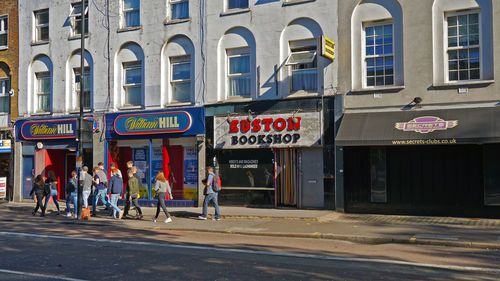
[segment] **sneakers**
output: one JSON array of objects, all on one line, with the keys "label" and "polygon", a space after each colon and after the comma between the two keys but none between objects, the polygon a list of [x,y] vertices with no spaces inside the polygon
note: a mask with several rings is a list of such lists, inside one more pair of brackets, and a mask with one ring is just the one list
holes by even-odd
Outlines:
[{"label": "sneakers", "polygon": [[157,221],[157,220],[154,216],[152,219],[152,222],[156,223]]},{"label": "sneakers", "polygon": [[220,221],[222,219],[218,218],[212,218],[212,220],[216,221]]},{"label": "sneakers", "polygon": [[169,216],[165,221],[165,223],[169,223],[173,221],[172,220]]},{"label": "sneakers", "polygon": [[66,217],[71,217],[72,215],[72,214],[68,212],[66,215]]},{"label": "sneakers", "polygon": [[77,219],[77,214],[73,214],[73,218],[76,219]]},{"label": "sneakers", "polygon": [[198,219],[202,220],[206,220],[207,218],[201,215],[199,217],[198,215]]},{"label": "sneakers", "polygon": [[123,211],[122,209],[119,213],[119,217],[117,218],[122,219],[123,215]]}]

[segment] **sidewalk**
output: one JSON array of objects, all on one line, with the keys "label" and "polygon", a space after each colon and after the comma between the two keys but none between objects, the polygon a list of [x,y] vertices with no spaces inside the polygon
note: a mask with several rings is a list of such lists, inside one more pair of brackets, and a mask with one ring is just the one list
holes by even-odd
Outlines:
[{"label": "sidewalk", "polygon": [[[6,203],[0,205],[0,221],[31,220],[50,223],[58,222],[101,226],[110,224],[130,228],[209,232],[251,235],[327,239],[340,240],[369,244],[394,243],[480,248],[500,250],[500,219],[475,219],[444,217],[403,216],[383,215],[344,214],[331,211],[319,210],[269,209],[238,207],[221,207],[222,221],[216,221],[209,220],[205,221],[195,219],[201,212],[201,208],[168,208],[173,218],[173,222],[168,224],[163,223],[165,216],[162,212],[156,224],[151,221],[157,208],[142,208],[144,215],[144,220],[112,220],[107,218],[104,212],[89,221],[72,220],[61,216],[55,216],[49,211],[47,216],[43,218],[30,216],[34,204],[20,203]],[[209,214],[213,214],[213,208],[209,208]]]}]

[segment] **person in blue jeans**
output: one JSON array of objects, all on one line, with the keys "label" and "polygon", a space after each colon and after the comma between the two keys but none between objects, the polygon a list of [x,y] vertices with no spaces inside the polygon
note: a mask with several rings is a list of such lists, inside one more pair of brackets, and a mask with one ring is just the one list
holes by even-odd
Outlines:
[{"label": "person in blue jeans", "polygon": [[[72,217],[76,219],[77,217],[77,200],[78,196],[77,189],[77,174],[74,170],[71,173],[71,178],[70,178],[66,187],[67,197],[66,201],[67,213],[66,217]],[[71,212],[71,209],[70,202],[73,201],[73,212]]]},{"label": "person in blue jeans", "polygon": [[205,184],[207,189],[204,200],[203,205],[203,211],[202,215],[199,216],[198,219],[205,220],[207,219],[207,213],[208,203],[213,200],[215,211],[215,217],[214,219],[218,221],[220,220],[220,216],[218,204],[218,193],[213,190],[213,183],[216,179],[216,177],[214,173],[213,172],[213,167],[208,166],[207,169],[208,176],[206,181]]},{"label": "person in blue jeans", "polygon": [[110,204],[113,209],[112,218],[116,219],[118,213],[118,219],[121,219],[123,215],[123,211],[118,208],[117,203],[118,200],[123,190],[123,180],[120,172],[117,168],[113,168],[112,170],[112,174],[109,183],[109,189],[111,193],[110,202]]},{"label": "person in blue jeans", "polygon": [[101,202],[107,207],[105,208],[109,208],[109,202],[106,202],[106,188],[104,184],[100,179],[98,173],[101,170],[97,167],[96,166],[93,170],[94,176],[93,180],[95,187],[95,195],[93,203],[92,217],[96,215],[96,209],[99,199],[101,199]]},{"label": "person in blue jeans", "polygon": [[51,198],[53,199],[54,205],[55,203],[57,209],[57,213],[55,214],[59,215],[60,213],[60,209],[57,199],[58,201],[58,182],[53,171],[49,171],[48,173],[48,177],[45,181],[45,185],[49,185],[50,187],[50,194],[46,197],[44,207],[45,210],[47,210],[47,206],[50,199]]}]

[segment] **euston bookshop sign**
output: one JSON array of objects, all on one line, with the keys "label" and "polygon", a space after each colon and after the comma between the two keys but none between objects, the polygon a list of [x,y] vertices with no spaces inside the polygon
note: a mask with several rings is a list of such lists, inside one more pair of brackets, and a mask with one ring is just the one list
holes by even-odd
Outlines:
[{"label": "euston bookshop sign", "polygon": [[192,126],[192,118],[189,113],[182,111],[175,112],[160,113],[138,114],[132,114],[119,116],[115,121],[114,126],[115,132],[120,135],[127,135],[142,134],[146,133],[151,134],[174,133],[179,133],[187,131]]},{"label": "euston bookshop sign", "polygon": [[55,139],[76,138],[77,119],[56,119],[52,120],[45,120],[27,121],[23,121],[20,130],[20,134],[23,139],[28,140],[36,140]]},{"label": "euston bookshop sign", "polygon": [[215,146],[220,149],[251,148],[270,148],[303,147],[321,146],[321,112],[305,112],[296,114],[290,113],[263,115],[255,116],[249,119],[247,115],[241,116],[222,116],[214,118],[214,132]]}]

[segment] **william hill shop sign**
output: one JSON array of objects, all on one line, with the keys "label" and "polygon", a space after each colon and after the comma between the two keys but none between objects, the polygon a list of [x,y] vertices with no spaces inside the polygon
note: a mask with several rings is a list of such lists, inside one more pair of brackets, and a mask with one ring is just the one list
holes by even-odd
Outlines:
[{"label": "william hill shop sign", "polygon": [[258,115],[249,117],[248,115],[234,116],[220,116],[214,118],[214,136],[216,148],[221,149],[256,148],[273,148],[304,147],[321,146],[321,112],[306,112],[297,114],[289,113],[285,113],[265,115]]},{"label": "william hill shop sign", "polygon": [[27,121],[23,121],[20,127],[20,135],[23,139],[28,140],[60,139],[76,138],[76,133],[77,119],[57,119],[53,120],[47,120]]},{"label": "william hill shop sign", "polygon": [[176,112],[159,113],[143,114],[136,114],[124,115],[117,117],[114,126],[115,132],[120,135],[127,135],[142,134],[146,133],[151,134],[176,133],[181,133],[187,131],[192,126],[192,118],[190,114],[184,111],[180,111]]}]

